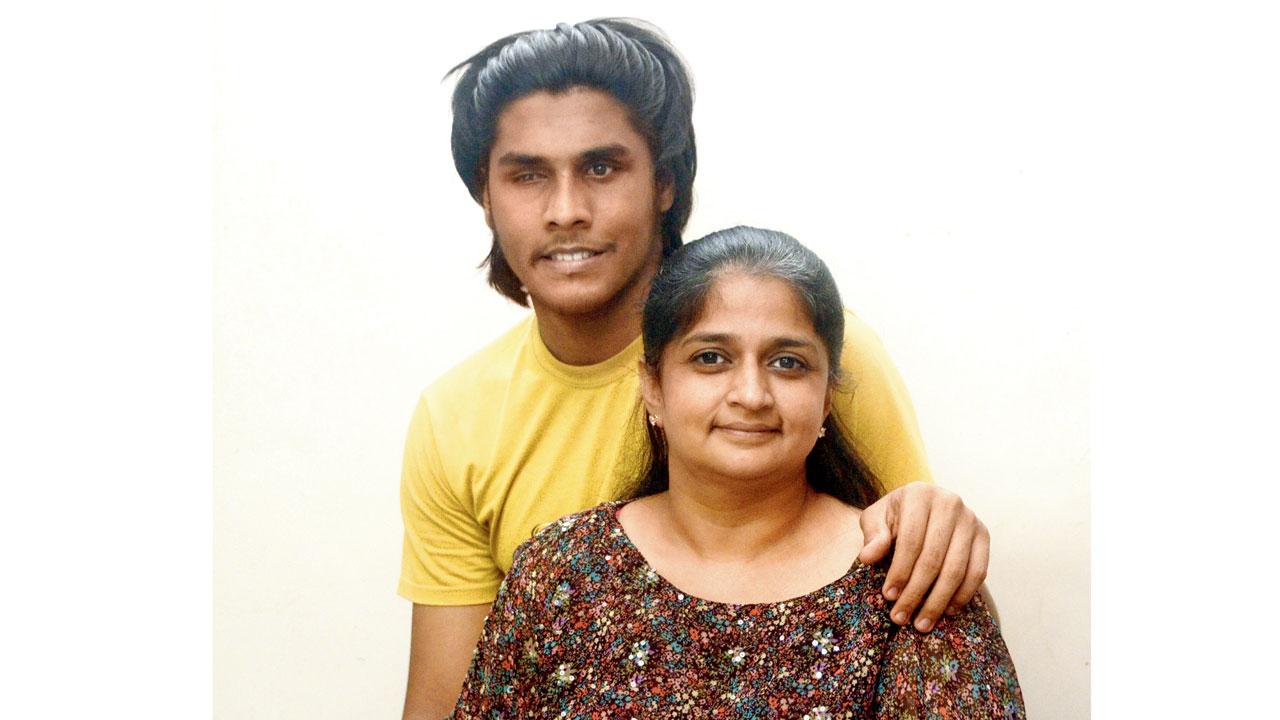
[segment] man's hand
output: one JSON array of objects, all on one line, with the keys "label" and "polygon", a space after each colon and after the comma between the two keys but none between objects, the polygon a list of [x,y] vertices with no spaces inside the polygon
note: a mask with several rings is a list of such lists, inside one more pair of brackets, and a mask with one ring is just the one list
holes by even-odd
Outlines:
[{"label": "man's hand", "polygon": [[[864,545],[859,555],[861,562],[872,564],[884,558],[892,545],[894,554],[882,592],[887,599],[896,600],[890,618],[899,625],[906,624],[918,607],[915,629],[926,632],[932,629],[943,612],[953,614],[970,601],[986,577],[991,536],[985,526],[957,495],[931,484],[915,482],[894,490],[863,511],[860,522],[864,537]],[[927,600],[920,604],[931,587]]]}]

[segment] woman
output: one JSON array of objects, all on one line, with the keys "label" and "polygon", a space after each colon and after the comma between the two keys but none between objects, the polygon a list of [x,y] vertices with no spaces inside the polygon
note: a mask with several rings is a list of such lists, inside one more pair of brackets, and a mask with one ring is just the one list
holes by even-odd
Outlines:
[{"label": "woman", "polygon": [[829,418],[843,336],[843,309],[826,265],[794,239],[780,233],[741,227],[712,234],[677,251],[655,280],[644,311],[642,387],[653,457],[632,501],[608,503],[554,522],[522,546],[492,608],[455,713],[455,717],[912,717],[1022,717],[1024,712],[1016,675],[998,630],[980,599],[924,636],[890,623],[881,593],[886,568],[860,565],[859,511],[879,496],[877,484]]}]

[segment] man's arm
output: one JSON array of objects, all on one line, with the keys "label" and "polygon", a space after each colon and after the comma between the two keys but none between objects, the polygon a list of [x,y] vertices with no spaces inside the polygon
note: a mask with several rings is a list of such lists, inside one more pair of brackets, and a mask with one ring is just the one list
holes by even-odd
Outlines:
[{"label": "man's arm", "polygon": [[401,487],[401,507],[405,528],[399,594],[413,602],[409,671],[403,717],[438,720],[451,714],[492,599],[502,577],[491,556],[485,529],[476,521],[471,506],[459,499],[460,492],[449,484],[432,423],[425,393],[414,412],[406,442]]},{"label": "man's arm", "polygon": [[438,720],[450,716],[455,706],[490,605],[436,606],[413,604],[409,669],[403,720]]},{"label": "man's arm", "polygon": [[861,523],[866,545],[859,557],[866,564],[878,562],[893,548],[894,556],[883,591],[887,598],[897,601],[890,617],[904,625],[918,609],[916,629],[930,631],[944,611],[953,612],[970,601],[986,577],[989,543],[987,529],[957,495],[929,483],[931,477],[910,397],[902,380],[877,335],[853,313],[846,311],[845,343],[842,366],[847,381],[844,388],[834,395],[834,412],[858,452],[889,493],[862,513]]}]

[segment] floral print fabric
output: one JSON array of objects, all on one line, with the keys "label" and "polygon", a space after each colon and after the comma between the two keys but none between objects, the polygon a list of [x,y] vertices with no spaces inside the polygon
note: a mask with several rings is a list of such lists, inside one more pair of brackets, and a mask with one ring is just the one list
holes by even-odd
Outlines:
[{"label": "floral print fabric", "polygon": [[488,616],[454,718],[799,718],[810,720],[841,718],[1024,718],[1020,689],[1006,646],[980,597],[955,617],[945,617],[929,635],[893,625],[880,592],[886,570],[856,563],[845,576],[813,593],[785,602],[739,605],[711,602],[688,596],[657,575],[626,536],[616,518],[617,501],[560,519],[523,544]]}]

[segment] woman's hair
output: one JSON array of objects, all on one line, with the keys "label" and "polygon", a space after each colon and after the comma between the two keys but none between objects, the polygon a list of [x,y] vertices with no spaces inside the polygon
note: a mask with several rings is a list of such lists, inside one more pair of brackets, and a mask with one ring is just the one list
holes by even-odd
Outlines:
[{"label": "woman's hair", "polygon": [[[680,248],[665,262],[654,280],[643,312],[644,363],[655,378],[661,374],[661,358],[665,347],[698,321],[714,283],[726,275],[739,273],[782,280],[795,290],[828,354],[830,373],[828,382],[835,386],[840,380],[840,363],[844,334],[844,310],[834,279],[822,260],[792,237],[781,232],[741,226],[715,232]],[[882,495],[881,485],[847,440],[833,413],[823,422],[828,431],[819,439],[805,462],[807,482],[816,490],[827,493],[855,507],[864,508]],[[666,491],[669,482],[667,447],[662,429],[647,424],[650,450],[648,466],[630,495],[640,497]]]},{"label": "woman's hair", "polygon": [[[659,219],[664,257],[682,244],[682,233],[692,209],[692,187],[696,170],[696,148],[692,119],[693,91],[689,73],[673,47],[656,27],[635,19],[605,18],[570,25],[562,23],[550,30],[531,30],[501,38],[453,68],[448,75],[460,75],[452,96],[453,119],[451,144],[455,168],[475,201],[480,203],[487,180],[486,172],[500,114],[511,102],[541,90],[558,95],[578,86],[607,92],[626,107],[633,127],[647,142],[655,170],[655,181],[673,187],[673,204]],[[503,256],[496,235],[488,255],[489,282],[496,290],[520,305],[527,305],[527,293]]]}]

